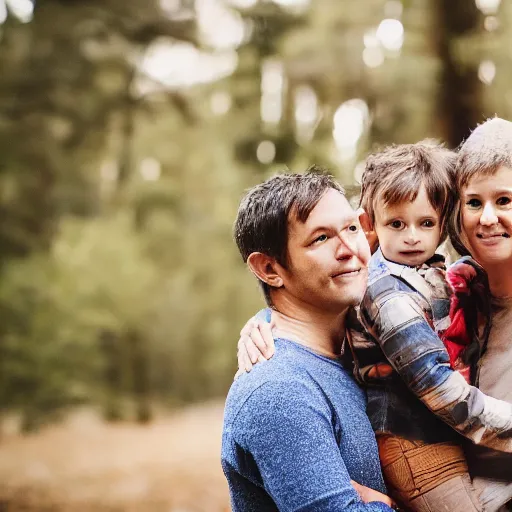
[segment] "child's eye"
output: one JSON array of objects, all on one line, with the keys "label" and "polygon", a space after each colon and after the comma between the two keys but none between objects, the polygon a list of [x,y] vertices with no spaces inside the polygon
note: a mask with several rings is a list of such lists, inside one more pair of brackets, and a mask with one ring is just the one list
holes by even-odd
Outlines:
[{"label": "child's eye", "polygon": [[497,199],[499,200],[496,201],[499,206],[504,206],[510,203],[511,201],[509,197],[504,196]]},{"label": "child's eye", "polygon": [[434,227],[436,225],[434,220],[428,219],[424,221],[423,221],[422,225],[425,227],[430,228]]},{"label": "child's eye", "polygon": [[471,208],[479,208],[481,205],[481,201],[475,198],[471,199],[469,199],[465,204]]},{"label": "child's eye", "polygon": [[390,226],[395,229],[400,229],[404,227],[404,223],[401,221],[399,220],[395,220],[390,223]]}]

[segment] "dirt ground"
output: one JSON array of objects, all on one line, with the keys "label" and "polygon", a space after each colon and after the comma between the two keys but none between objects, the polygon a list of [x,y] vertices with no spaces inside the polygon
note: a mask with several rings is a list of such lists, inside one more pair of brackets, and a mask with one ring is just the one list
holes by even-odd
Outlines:
[{"label": "dirt ground", "polygon": [[107,425],[88,410],[72,416],[65,424],[48,428],[38,434],[26,437],[5,435],[0,442],[0,512],[192,512],[226,512],[230,510],[227,486],[220,465],[220,444],[222,424],[223,404],[219,402],[184,409],[168,418],[157,421],[145,427],[128,424]]}]

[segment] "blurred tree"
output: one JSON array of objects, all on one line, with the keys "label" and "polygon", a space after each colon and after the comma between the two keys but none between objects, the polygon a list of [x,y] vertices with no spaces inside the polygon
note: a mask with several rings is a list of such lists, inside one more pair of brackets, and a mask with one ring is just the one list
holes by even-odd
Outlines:
[{"label": "blurred tree", "polygon": [[[108,142],[111,121],[117,115],[124,116],[124,146],[120,161],[119,184],[127,179],[134,109],[144,107],[134,96],[134,79],[139,69],[139,56],[152,42],[161,37],[195,43],[195,20],[191,16],[181,17],[179,6],[172,15],[166,15],[157,1],[67,3],[55,0],[35,3],[33,13],[24,12],[26,19],[20,20],[20,13],[10,12],[1,28],[0,51],[0,180],[2,193],[0,197],[0,269],[11,258],[50,249],[60,218],[67,214],[98,215],[102,207],[97,169],[100,165]],[[49,412],[62,404],[44,399],[45,382],[55,399],[61,394],[59,386],[51,388],[51,375],[58,372],[58,365],[44,369],[38,364],[39,344],[29,344],[30,332],[16,342],[16,351],[8,342],[16,329],[16,316],[10,307],[11,296],[6,295],[2,307],[4,312],[0,336],[0,359],[4,365],[3,388],[0,392],[2,407],[23,407],[23,400],[17,399],[12,386],[22,392],[26,400],[27,429],[35,423],[35,410]],[[34,310],[22,310],[29,325],[42,309],[38,299]],[[20,365],[29,380],[23,386],[12,372]],[[27,298],[45,296],[45,290],[30,285]],[[44,320],[52,323],[56,318],[48,311]],[[168,94],[174,106],[179,104],[174,95]],[[57,344],[49,338],[46,342],[55,349]],[[39,390],[36,394],[30,386],[29,381]]]},{"label": "blurred tree", "polygon": [[[121,111],[125,116],[124,130],[129,132],[131,115],[134,102],[132,94],[134,77],[137,72],[138,57],[150,43],[161,37],[195,42],[194,20],[166,16],[157,1],[107,2],[68,3],[55,0],[34,3],[33,20],[23,25],[11,12],[3,25],[0,46],[0,114],[2,121],[0,128],[0,178],[6,191],[0,199],[0,263],[7,257],[26,254],[35,249],[48,248],[59,216],[66,213],[93,214],[98,212],[97,173],[91,172],[101,161],[112,116]],[[120,179],[124,178],[125,165],[121,165]]]},{"label": "blurred tree", "polygon": [[484,85],[478,75],[478,67],[479,63],[468,59],[464,61],[457,55],[456,48],[457,41],[466,40],[477,34],[481,28],[483,19],[481,12],[477,8],[475,2],[463,0],[436,0],[437,20],[438,31],[433,31],[433,35],[437,38],[437,51],[442,63],[442,70],[439,91],[439,116],[441,127],[441,137],[451,147],[457,147],[469,134],[471,130],[481,121],[484,110]]}]

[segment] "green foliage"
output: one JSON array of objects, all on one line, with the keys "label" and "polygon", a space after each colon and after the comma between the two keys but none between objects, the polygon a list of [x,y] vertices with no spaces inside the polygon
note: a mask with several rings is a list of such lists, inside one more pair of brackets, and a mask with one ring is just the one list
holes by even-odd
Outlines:
[{"label": "green foliage", "polygon": [[32,418],[46,412],[56,412],[64,406],[101,396],[100,378],[103,362],[101,357],[100,334],[105,331],[120,334],[138,326],[147,313],[141,299],[150,293],[155,277],[154,269],[146,262],[136,241],[127,229],[127,220],[108,220],[95,222],[67,221],[49,254],[35,254],[28,258],[10,263],[0,284],[0,305],[3,335],[1,349],[2,374],[1,403],[6,406],[28,411]]}]

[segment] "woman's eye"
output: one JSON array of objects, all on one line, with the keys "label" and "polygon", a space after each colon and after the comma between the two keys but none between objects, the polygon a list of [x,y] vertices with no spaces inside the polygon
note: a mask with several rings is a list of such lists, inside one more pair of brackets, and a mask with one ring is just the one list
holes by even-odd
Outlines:
[{"label": "woman's eye", "polygon": [[321,235],[315,239],[313,243],[323,242],[327,240],[328,239],[327,235],[323,234]]},{"label": "woman's eye", "polygon": [[395,229],[399,229],[403,227],[403,222],[399,220],[395,220],[390,223],[390,226]]},{"label": "woman's eye", "polygon": [[511,202],[510,198],[503,196],[505,197],[501,197],[497,200],[497,204],[500,206],[504,206],[510,203]]},{"label": "woman's eye", "polygon": [[479,208],[481,205],[481,201],[477,199],[469,199],[465,204],[471,208]]}]

